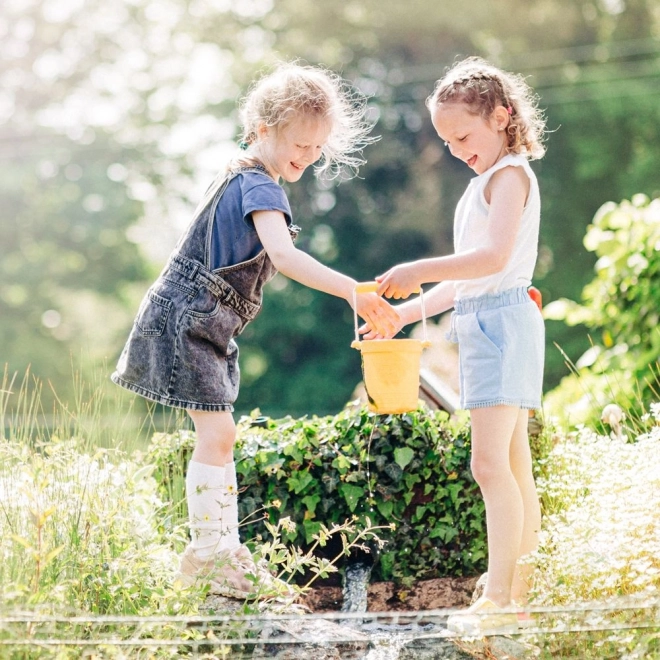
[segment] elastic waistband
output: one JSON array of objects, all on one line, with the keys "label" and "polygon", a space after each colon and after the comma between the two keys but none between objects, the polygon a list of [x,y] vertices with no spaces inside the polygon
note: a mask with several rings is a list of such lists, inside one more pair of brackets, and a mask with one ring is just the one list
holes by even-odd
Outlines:
[{"label": "elastic waistband", "polygon": [[177,254],[171,257],[167,267],[174,269],[192,281],[201,280],[217,297],[221,299],[223,304],[232,308],[247,320],[253,320],[260,311],[260,306],[248,300],[241,295],[224,279],[208,270],[198,261]]},{"label": "elastic waistband", "polygon": [[508,289],[498,293],[491,293],[478,296],[459,299],[455,301],[454,310],[456,314],[465,314],[512,305],[526,303],[531,301],[526,287],[519,287]]}]

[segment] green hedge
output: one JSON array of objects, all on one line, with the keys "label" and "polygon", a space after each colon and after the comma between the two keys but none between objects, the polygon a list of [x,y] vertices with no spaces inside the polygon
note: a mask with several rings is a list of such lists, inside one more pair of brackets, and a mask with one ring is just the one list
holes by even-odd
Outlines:
[{"label": "green hedge", "polygon": [[[349,407],[335,416],[260,420],[265,427],[256,424],[258,411],[240,420],[236,454],[239,489],[243,490],[239,503],[241,519],[253,518],[242,527],[243,540],[267,536],[262,511],[274,522],[281,516],[289,516],[296,525],[286,540],[304,548],[321,526],[354,518],[358,529],[368,516],[375,525],[395,524],[395,530],[379,534],[385,542],[373,573],[374,579],[404,582],[425,578],[477,574],[485,569],[486,539],[483,500],[470,472],[470,438],[467,417],[458,422],[450,420],[446,413],[421,407],[411,414],[389,416],[372,414],[366,407]],[[155,465],[165,495],[177,503],[169,523],[176,524],[185,518],[183,471],[195,441],[193,432],[182,431],[172,434],[156,434],[149,449],[149,458]]]}]

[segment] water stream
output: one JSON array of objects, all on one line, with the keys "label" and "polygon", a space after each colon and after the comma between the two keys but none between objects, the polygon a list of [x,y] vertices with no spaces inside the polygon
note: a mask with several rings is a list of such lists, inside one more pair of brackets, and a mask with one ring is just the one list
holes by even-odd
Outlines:
[{"label": "water stream", "polygon": [[[438,622],[406,620],[399,621],[397,616],[389,619],[367,615],[364,620],[356,617],[339,621],[342,625],[351,627],[368,636],[372,646],[360,660],[398,660],[402,650],[417,634],[426,635],[439,634],[445,627]],[[369,584],[374,561],[373,556],[367,555],[350,559],[345,568],[341,612],[350,613],[367,613]]]},{"label": "water stream", "polygon": [[368,563],[359,560],[350,563],[346,566],[345,570],[343,591],[342,612],[367,612],[367,604],[368,588],[372,570],[373,563]]}]

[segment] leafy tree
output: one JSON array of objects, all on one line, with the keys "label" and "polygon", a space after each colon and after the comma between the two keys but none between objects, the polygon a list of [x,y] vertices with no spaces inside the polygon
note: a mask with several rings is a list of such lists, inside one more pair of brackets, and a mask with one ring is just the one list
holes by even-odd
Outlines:
[{"label": "leafy tree", "polygon": [[[81,149],[66,139],[50,135],[48,154],[42,153],[36,158],[30,153],[13,157],[9,176],[4,178],[2,195],[6,221],[0,224],[0,342],[3,362],[7,362],[11,370],[22,372],[31,364],[39,376],[57,383],[59,388],[71,380],[72,367],[87,370],[90,361],[102,359],[115,340],[114,334],[128,322],[126,303],[133,304],[135,296],[130,295],[132,283],[146,276],[148,269],[135,244],[126,239],[125,232],[134,223],[139,203],[127,198],[124,184],[111,178],[122,172],[118,154],[103,144],[103,136],[97,136],[95,149]],[[62,394],[68,396],[72,389],[65,387]]]},{"label": "leafy tree", "polygon": [[[296,1],[279,3],[268,16],[278,51],[340,68],[364,90],[371,90],[380,142],[368,149],[363,178],[334,189],[335,205],[329,213],[315,214],[300,206],[304,228],[329,225],[338,248],[334,265],[351,273],[370,277],[397,261],[445,253],[452,249],[451,226],[454,207],[471,174],[467,168],[444,152],[433,131],[423,102],[436,80],[456,57],[477,53],[529,77],[549,120],[548,154],[534,166],[542,189],[543,215],[540,258],[535,279],[547,303],[560,296],[576,296],[588,280],[594,259],[581,245],[586,226],[603,201],[657,186],[651,171],[658,111],[648,88],[649,79],[657,79],[657,44],[651,38],[654,22],[648,11],[655,3],[629,4],[624,12],[587,2],[523,3],[511,1],[467,12],[456,1],[433,6],[421,0],[403,5],[362,2],[358,8]],[[335,300],[318,303],[339,313],[316,316],[320,322],[301,338],[297,350],[284,340],[285,352],[299,356],[298,366],[290,362],[283,371],[292,376],[317,371],[309,364],[318,361],[320,374],[332,369],[332,388],[325,397],[335,410],[355,379],[355,357],[346,349],[351,336],[347,316],[340,314]],[[567,372],[564,356],[554,344],[575,359],[590,346],[584,327],[570,327],[549,319],[547,326],[546,390],[552,388]],[[286,401],[288,394],[267,386],[271,378],[264,373],[265,392],[256,381],[244,388],[243,396],[264,406]],[[261,319],[254,327],[254,339],[263,346],[273,330]],[[322,382],[316,381],[310,390],[305,379],[304,397],[322,397]],[[306,352],[305,344],[316,345],[323,333],[325,350]],[[272,367],[277,374],[278,352],[268,343]],[[296,409],[299,394],[292,391],[286,410]],[[313,197],[315,189],[311,183],[304,196]],[[367,248],[354,258],[363,240]],[[275,294],[288,297],[291,288]],[[635,33],[631,25],[646,26]],[[312,302],[323,295],[312,293]]]},{"label": "leafy tree", "polygon": [[[176,146],[173,123],[184,133],[193,114],[199,122],[199,90],[184,58],[186,53],[194,60],[220,58],[221,48],[195,49],[194,34],[182,35],[176,43],[177,57],[167,63],[163,58],[175,40],[173,15],[146,3],[42,2],[5,2],[0,12],[0,82],[0,160],[3,172],[0,188],[3,215],[0,225],[0,362],[20,375],[29,368],[36,377],[50,381],[64,401],[75,397],[72,371],[80,371],[89,380],[97,370],[107,371],[121,348],[141,296],[161,264],[150,260],[173,244],[176,233],[164,222],[160,201],[185,200],[190,190],[190,166]],[[154,238],[147,253],[141,249],[147,216],[159,223],[159,231],[148,230]],[[42,400],[48,410],[50,391],[47,387]],[[188,32],[195,19],[187,17]]]}]

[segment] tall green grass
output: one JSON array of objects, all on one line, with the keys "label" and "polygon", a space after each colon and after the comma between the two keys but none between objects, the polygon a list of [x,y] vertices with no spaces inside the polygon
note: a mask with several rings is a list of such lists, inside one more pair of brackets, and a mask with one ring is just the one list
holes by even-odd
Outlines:
[{"label": "tall green grass", "polygon": [[124,425],[125,418],[115,406],[102,384],[76,383],[76,398],[72,405],[58,401],[52,411],[44,411],[40,404],[41,384],[27,374],[20,381],[5,370],[0,389],[0,599],[4,608],[31,607],[50,612],[87,612],[122,615],[161,612],[195,611],[194,599],[176,592],[171,586],[178,551],[185,541],[185,529],[168,529],[166,538],[159,519],[169,504],[160,500],[152,466],[140,461],[141,433],[152,422],[147,417],[139,427]]},{"label": "tall green grass", "polygon": [[[94,652],[93,657],[201,657],[196,650],[211,632],[215,641],[255,634],[248,628],[222,624],[222,630],[200,630],[194,620],[206,598],[205,588],[181,588],[175,580],[180,554],[188,540],[187,524],[176,514],[183,492],[161,494],[141,434],[145,429],[156,430],[155,419],[147,415],[140,425],[124,424],[120,406],[102,384],[75,383],[79,392],[71,405],[58,400],[48,415],[41,407],[41,384],[27,374],[21,381],[5,372],[0,391],[0,658],[87,658],[85,648],[69,641],[80,636]],[[270,527],[271,539],[257,547],[259,556],[265,558],[273,568],[285,574],[307,569],[321,576],[335,569],[334,562],[284,545],[281,536],[291,521],[285,518]],[[340,535],[347,552],[353,544],[373,539],[377,528],[362,530],[352,542],[345,541],[352,535],[351,521],[321,531],[319,544],[332,534]],[[237,602],[236,615],[260,612],[258,605]],[[183,432],[180,417],[163,430]],[[142,639],[155,636],[154,645],[142,647]],[[63,645],[43,641],[62,637]],[[124,644],[131,650],[127,656],[118,648]],[[114,424],[107,421],[115,405]],[[183,475],[184,464],[175,467]]]},{"label": "tall green grass", "polygon": [[[173,432],[191,425],[185,412],[145,402],[113,384],[108,377],[109,370],[101,368],[94,373],[89,381],[84,380],[80,373],[72,367],[73,397],[63,401],[51,384],[42,382],[28,371],[20,377],[17,373],[10,373],[6,364],[0,380],[0,438],[21,443],[42,442],[52,437],[76,439],[81,449],[106,448],[122,449],[128,453],[146,448],[155,432]],[[45,408],[42,402],[46,398],[53,401],[52,408]],[[49,390],[49,397],[41,397],[45,387]]]}]

